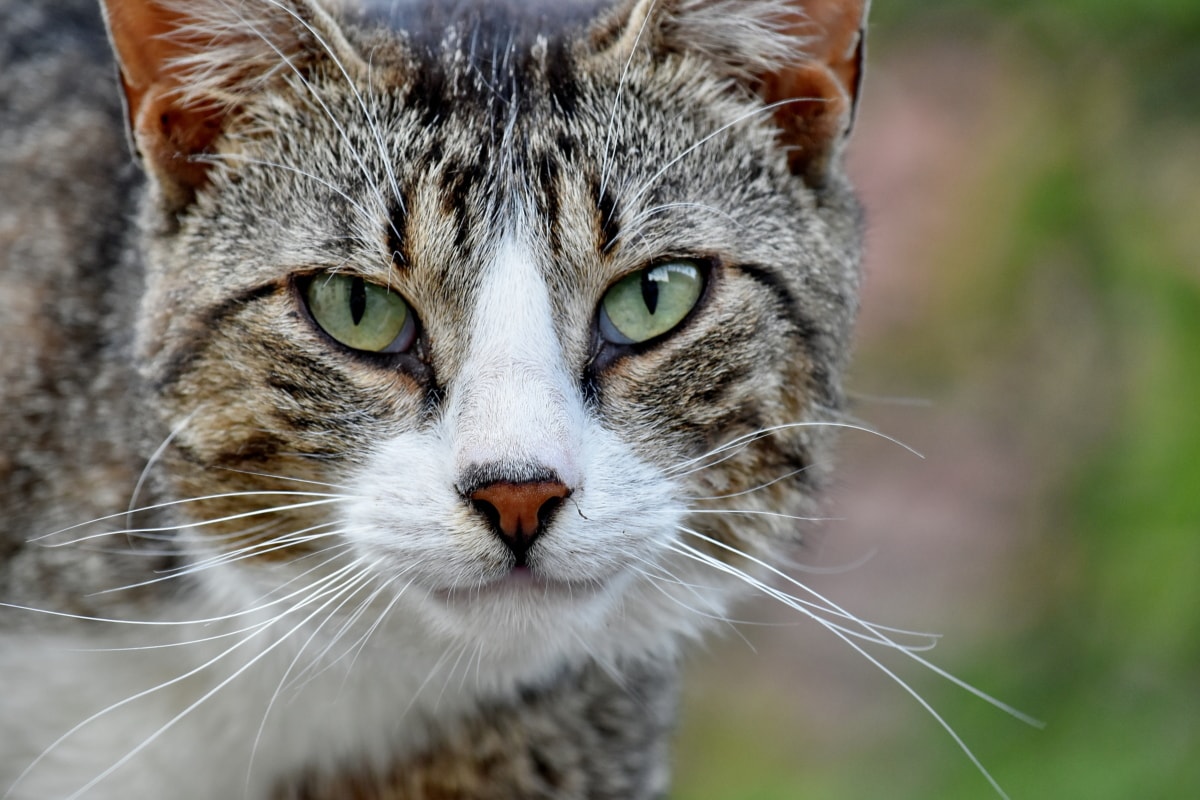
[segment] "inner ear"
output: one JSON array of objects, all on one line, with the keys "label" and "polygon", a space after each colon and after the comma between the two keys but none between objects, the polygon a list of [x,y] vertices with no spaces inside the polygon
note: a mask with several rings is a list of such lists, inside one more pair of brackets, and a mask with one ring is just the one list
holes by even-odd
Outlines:
[{"label": "inner ear", "polygon": [[864,71],[866,23],[870,0],[793,0],[780,29],[801,43],[802,53],[798,58],[786,60],[760,76],[760,94],[768,104],[778,104],[774,116],[781,130],[790,168],[812,185],[824,184],[852,128]]},{"label": "inner ear", "polygon": [[595,41],[624,62],[640,47],[648,50],[652,58],[666,58],[683,52],[708,61],[715,72],[758,94],[764,102],[775,106],[773,112],[792,171],[816,186],[826,181],[850,130],[862,78],[868,0],[627,0],[622,11],[601,28]]}]

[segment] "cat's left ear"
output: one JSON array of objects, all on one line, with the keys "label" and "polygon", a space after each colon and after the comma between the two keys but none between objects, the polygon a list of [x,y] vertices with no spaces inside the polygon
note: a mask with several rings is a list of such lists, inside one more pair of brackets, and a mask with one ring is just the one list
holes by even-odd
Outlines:
[{"label": "cat's left ear", "polygon": [[307,0],[287,0],[251,4],[214,0],[103,0],[104,14],[117,59],[133,145],[160,190],[164,205],[173,212],[187,206],[206,180],[211,165],[206,158],[231,119],[252,96],[268,87],[271,78],[308,67],[313,59],[346,46],[333,20]]},{"label": "cat's left ear", "polygon": [[852,128],[864,71],[866,25],[870,0],[629,0],[611,39],[611,48],[624,58],[643,46],[658,56],[684,52],[706,59],[717,69],[757,94],[771,106],[792,171],[816,186],[826,181]]}]

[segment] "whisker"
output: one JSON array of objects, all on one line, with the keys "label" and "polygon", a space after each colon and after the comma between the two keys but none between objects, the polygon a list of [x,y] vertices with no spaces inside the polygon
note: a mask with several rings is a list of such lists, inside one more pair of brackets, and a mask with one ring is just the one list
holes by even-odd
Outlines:
[{"label": "whisker", "polygon": [[130,497],[126,520],[126,527],[133,527],[132,518],[137,501],[143,486],[149,475],[152,468],[162,456],[171,443],[203,408],[203,403],[190,413],[172,429],[151,455],[140,473]]},{"label": "whisker", "polygon": [[352,578],[342,587],[341,592],[345,595],[313,630],[307,638],[299,647],[280,678],[273,693],[267,704],[253,742],[247,770],[245,786],[248,798],[250,785],[256,755],[271,712],[286,685],[290,685],[288,678],[308,647],[319,634],[323,628],[338,612],[343,606],[353,598],[364,585],[368,585],[376,576],[371,573],[378,561],[365,568]]},{"label": "whisker", "polygon": [[[670,475],[681,477],[716,465],[730,458],[729,451],[736,451],[758,440],[779,432],[800,428],[819,427],[828,427],[853,430],[873,435],[898,446],[920,458],[925,458],[919,451],[899,440],[865,425],[835,421],[809,421],[779,424],[741,435],[703,454],[683,461],[665,471]],[[723,458],[711,463],[700,463],[706,460],[726,453]]]},{"label": "whisker", "polygon": [[[223,497],[283,495],[302,495],[326,497],[323,499],[253,510],[206,520],[185,522],[176,525],[114,530],[88,535],[62,542],[43,544],[49,548],[60,548],[108,536],[124,534],[152,534],[172,532],[187,528],[197,528],[226,523],[253,517],[292,511],[346,501],[352,498],[297,492],[239,492],[225,495],[217,495],[210,498],[197,498],[160,504],[163,507]],[[117,516],[123,516],[123,513],[96,520],[91,523],[82,523],[59,531],[34,538],[30,542],[38,542],[49,537]],[[147,511],[157,507],[147,507]]]},{"label": "whisker", "polygon": [[683,498],[688,501],[701,502],[723,500],[744,496],[767,488],[811,469],[811,464],[787,472],[783,475],[750,488],[731,493],[720,495],[696,496],[690,496]]},{"label": "whisker", "polygon": [[301,484],[317,486],[348,492],[353,490],[353,487],[345,485],[319,481],[308,479],[303,479],[285,475],[226,467],[217,467],[221,470],[251,476],[297,483]]},{"label": "whisker", "polygon": [[209,569],[238,561],[252,558],[323,538],[338,536],[355,529],[342,528],[317,534],[307,533],[311,531],[336,526],[336,521],[318,525],[296,532],[277,537],[225,553],[218,554],[171,570],[166,574],[139,582],[94,592],[90,596],[103,595],[133,589],[182,578]]},{"label": "whisker", "polygon": [[[747,585],[828,627],[836,628],[851,637],[898,650],[928,650],[935,646],[937,638],[930,635],[912,634],[930,640],[923,644],[901,644],[874,630],[873,624],[848,614],[838,612],[834,608],[798,598],[761,581],[737,568],[701,551],[677,543],[669,549],[739,579]],[[821,615],[845,619],[863,628],[866,632],[833,621]]]},{"label": "whisker", "polygon": [[[332,598],[325,601],[319,607],[223,680],[202,695],[110,766],[65,799],[77,800],[159,738],[194,710],[285,642],[292,635],[338,598],[343,589],[324,592],[285,612],[284,616],[316,602],[324,594],[335,592]],[[181,676],[127,698],[80,723],[63,737],[69,735],[98,717],[130,702],[178,682],[197,673],[271,627],[267,626],[250,634],[243,640],[200,667]],[[343,569],[358,565],[357,561]]]},{"label": "whisker", "polygon": [[[175,627],[212,624],[245,616],[284,602],[312,588],[307,587],[258,606],[231,613],[206,618],[182,620],[136,620],[84,615],[39,608],[4,602],[0,602],[0,607],[81,621],[135,626],[156,627]],[[272,593],[300,578],[298,575],[286,583],[273,589]],[[328,561],[309,569],[309,572],[318,569]]]},{"label": "whisker", "polygon": [[[865,622],[798,580],[776,567],[733,546],[689,528],[677,526],[678,530],[749,561],[777,576],[819,601],[819,604],[797,598],[792,598],[806,607],[821,610],[860,625],[873,633],[881,631],[935,642],[941,637],[935,634],[907,630]],[[767,589],[771,588],[731,565],[718,561],[719,563]],[[711,557],[681,542],[676,544],[698,554]],[[791,598],[790,594],[779,593]],[[901,646],[893,642],[896,647]]]},{"label": "whisker", "polygon": [[[373,137],[381,160],[390,183],[393,195],[402,213],[405,209],[404,202],[386,145],[383,139],[378,121],[369,109],[345,66],[332,48],[321,35],[302,17],[291,8],[275,0],[265,0],[270,4],[283,11],[302,25],[327,54],[339,71],[361,110]],[[395,235],[399,235],[389,219],[389,225]]]},{"label": "whisker", "polygon": [[694,594],[699,599],[703,600],[693,585],[685,583],[677,579],[667,579],[640,568],[634,568],[635,572],[645,578],[648,583],[666,598],[694,615],[722,623],[728,626],[752,651],[757,650],[737,627],[736,621],[722,614],[717,614],[702,610],[686,603],[681,599],[668,591],[660,584],[665,582],[686,588]]},{"label": "whisker", "polygon": [[[752,586],[800,611],[842,640],[912,696],[946,732],[1001,797],[1008,797],[982,763],[952,726],[914,689],[897,674],[868,652],[856,639],[874,642],[899,652],[959,687],[997,708],[1034,727],[1043,727],[1043,723],[970,685],[920,656],[915,650],[928,648],[915,648],[899,644],[880,631],[887,631],[887,627],[874,625],[854,617],[826,599],[820,598],[830,606],[825,612],[840,616],[848,616],[875,636],[868,636],[836,624],[813,613],[811,604],[802,601],[798,604],[788,601],[797,599],[777,591],[739,570],[684,544],[681,548],[671,547],[675,551],[718,569],[738,576]],[[789,578],[793,582],[818,597],[812,590]]]},{"label": "whisker", "polygon": [[[179,683],[197,674],[223,659],[249,642],[271,625],[258,626],[244,638],[202,664],[176,677],[134,694],[108,706],[79,722],[49,745],[19,774],[13,786],[19,785],[21,781],[57,747],[81,729],[107,714],[139,699]],[[113,765],[94,778],[86,785],[68,797],[72,800],[81,796],[143,749],[182,716],[181,714]],[[271,623],[306,605],[303,603],[266,622]],[[278,641],[262,653],[265,654],[278,645]],[[261,655],[248,662],[247,666],[256,662]],[[165,625],[170,623],[158,622],[149,624]],[[354,565],[349,565],[342,570],[350,569]],[[211,696],[211,691],[201,699]],[[184,713],[194,708],[194,703]],[[78,615],[60,615],[76,617]]]},{"label": "whisker", "polygon": [[[648,23],[653,15],[653,4],[648,8],[633,42],[627,59],[619,79],[606,130],[602,153],[601,176],[600,186],[598,194],[600,198],[604,198],[612,165],[612,155],[611,151],[612,137],[616,116],[631,66]],[[611,222],[611,216],[603,222],[606,227]]]},{"label": "whisker", "polygon": [[[819,522],[836,521],[841,518],[821,517],[808,517],[778,512],[755,509],[689,509],[687,514],[743,515],[779,518],[805,522]],[[674,510],[665,510],[655,513],[674,514]]]},{"label": "whisker", "polygon": [[[130,513],[142,513],[195,503],[243,497],[281,496],[326,498],[332,501],[358,499],[351,495],[294,491],[270,490],[260,491],[241,491],[212,494],[164,502],[99,517],[29,539],[28,542],[35,542],[81,528],[125,516]],[[146,532],[168,531],[177,529],[164,527],[159,529],[152,528],[142,529]],[[123,531],[112,531],[117,534]]]},{"label": "whisker", "polygon": [[325,663],[319,670],[315,669],[358,621],[370,606],[384,592],[400,577],[412,570],[411,566],[397,574],[391,576],[372,591],[347,618],[323,648],[300,673],[293,677],[287,688],[301,688],[330,669],[360,644],[376,627],[381,622],[382,618],[399,599],[399,594],[393,597],[369,629],[337,657]]}]

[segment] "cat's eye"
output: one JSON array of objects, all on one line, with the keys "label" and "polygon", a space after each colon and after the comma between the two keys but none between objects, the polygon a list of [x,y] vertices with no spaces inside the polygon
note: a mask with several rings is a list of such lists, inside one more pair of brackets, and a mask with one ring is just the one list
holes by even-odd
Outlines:
[{"label": "cat's eye", "polygon": [[704,286],[703,274],[696,263],[686,260],[674,260],[631,273],[612,286],[603,297],[599,317],[600,333],[606,340],[615,344],[634,344],[651,340],[668,332],[680,324],[699,300]]},{"label": "cat's eye", "polygon": [[304,296],[313,319],[330,336],[345,346],[362,351],[381,353],[400,353],[410,348],[416,334],[416,321],[406,301],[398,294],[385,287],[365,280],[358,276],[334,274],[315,276],[304,288]]}]

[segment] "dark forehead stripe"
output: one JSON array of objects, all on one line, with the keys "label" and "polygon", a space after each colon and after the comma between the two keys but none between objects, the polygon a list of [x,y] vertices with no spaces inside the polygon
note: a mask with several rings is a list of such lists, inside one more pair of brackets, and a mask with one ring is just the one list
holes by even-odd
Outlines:
[{"label": "dark forehead stripe", "polygon": [[552,153],[547,151],[536,156],[535,168],[537,173],[538,195],[545,226],[549,233],[551,251],[556,257],[561,253],[560,212],[559,177],[560,169],[556,156]]},{"label": "dark forehead stripe", "polygon": [[391,261],[395,267],[405,267],[411,264],[407,247],[407,231],[408,215],[398,202],[394,200],[389,210],[388,216],[389,220],[386,235],[386,244]]},{"label": "dark forehead stripe", "polygon": [[610,187],[601,188],[600,181],[595,180],[592,189],[597,209],[597,222],[598,248],[601,253],[605,253],[612,247],[620,233],[619,208],[618,203],[611,191]]},{"label": "dark forehead stripe", "polygon": [[564,39],[560,38],[550,42],[546,56],[546,79],[550,97],[562,116],[570,118],[575,115],[578,106],[579,92],[576,75],[576,64]]},{"label": "dark forehead stripe", "polygon": [[[545,71],[540,77],[556,107],[566,116],[573,115],[577,104],[577,88],[570,44],[606,4],[600,0],[431,0],[366,0],[356,22],[368,26],[383,26],[403,33],[416,63],[409,103],[425,110],[427,125],[445,116],[449,102],[489,107],[496,111],[527,99],[524,88],[537,60],[533,58],[534,44],[543,39],[545,43]],[[446,52],[447,42],[457,42],[456,52]],[[454,82],[446,79],[451,71],[459,76]]]}]

